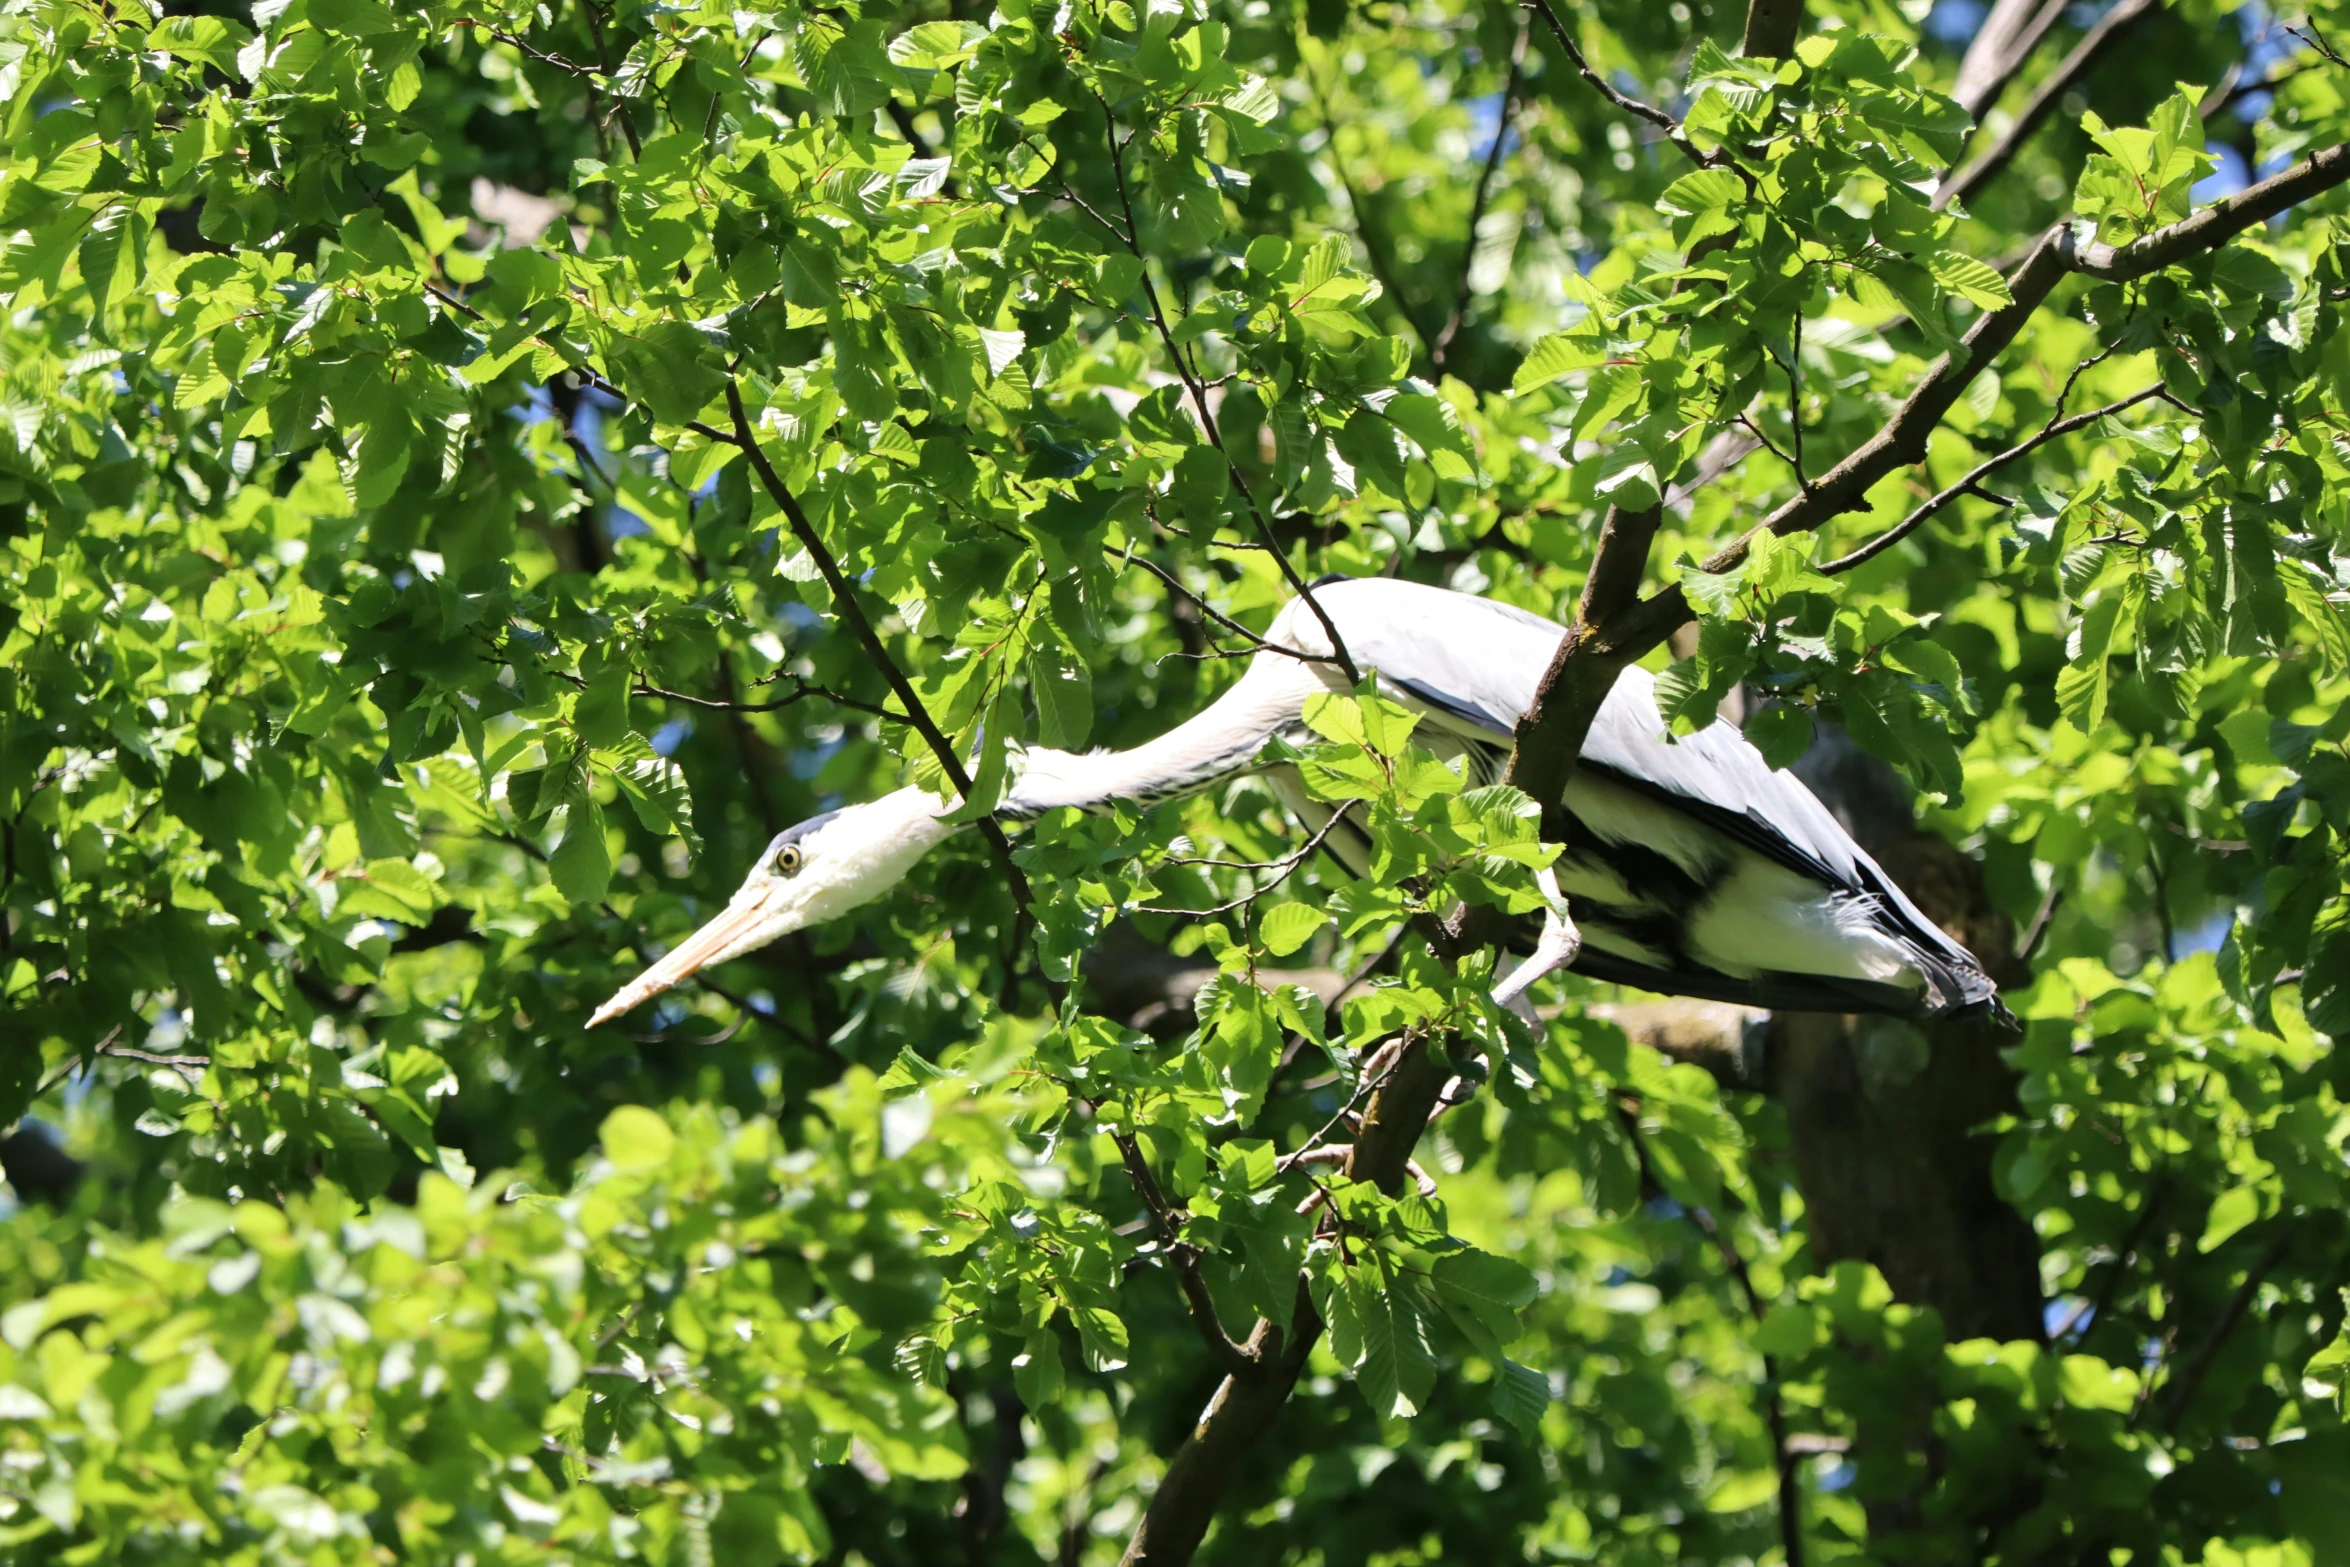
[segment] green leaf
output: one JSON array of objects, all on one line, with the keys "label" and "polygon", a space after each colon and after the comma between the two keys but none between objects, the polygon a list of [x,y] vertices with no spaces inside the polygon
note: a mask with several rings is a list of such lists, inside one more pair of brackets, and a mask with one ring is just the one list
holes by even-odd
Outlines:
[{"label": "green leaf", "polygon": [[179,58],[211,65],[224,75],[233,79],[241,75],[237,54],[252,40],[252,32],[241,24],[221,16],[169,16],[148,33],[149,48],[165,51]]},{"label": "green leaf", "polygon": [[641,1173],[668,1165],[676,1145],[675,1134],[659,1113],[641,1106],[623,1105],[610,1112],[602,1121],[598,1138],[606,1158],[622,1170]]},{"label": "green leaf", "polygon": [[425,924],[440,901],[434,884],[410,862],[393,859],[379,859],[368,863],[361,875],[340,882],[339,915],[387,918],[418,926]]},{"label": "green leaf", "polygon": [[2263,1209],[2262,1194],[2257,1186],[2241,1185],[2225,1191],[2212,1202],[2203,1232],[2197,1250],[2208,1253],[2260,1217]]},{"label": "green leaf", "polygon": [[1973,257],[1950,252],[1931,255],[1927,261],[1929,271],[1944,289],[1985,309],[2001,308],[2013,303],[2013,296],[2004,279],[1989,265]]},{"label": "green leaf", "polygon": [[572,906],[579,907],[601,903],[609,889],[612,873],[601,809],[591,800],[578,800],[571,803],[565,833],[548,862],[554,884]]},{"label": "green leaf", "polygon": [[1130,1346],[1126,1325],[1115,1312],[1102,1307],[1072,1306],[1069,1315],[1079,1334],[1083,1357],[1089,1370],[1099,1373],[1115,1371],[1126,1365]]},{"label": "green leaf", "polygon": [[1261,916],[1259,924],[1259,941],[1275,957],[1288,957],[1301,948],[1328,923],[1328,915],[1311,905],[1293,902],[1276,905]]},{"label": "green leaf", "polygon": [[642,401],[657,421],[680,426],[696,419],[718,395],[726,378],[716,364],[713,345],[699,330],[684,322],[671,320],[652,323],[636,331],[615,336],[605,354],[615,381],[633,398]]},{"label": "green leaf", "polygon": [[309,0],[307,15],[312,25],[326,31],[362,36],[376,35],[398,31],[401,23],[393,9],[382,0]]},{"label": "green leaf", "polygon": [[1522,394],[1549,384],[1574,371],[1604,364],[1609,358],[1606,339],[1576,330],[1548,334],[1538,341],[1514,374],[1511,389],[1514,394]]},{"label": "green leaf", "polygon": [[1033,651],[1027,662],[1028,683],[1038,714],[1040,740],[1046,745],[1063,750],[1077,750],[1085,744],[1093,724],[1092,673],[1080,659],[1061,649]]},{"label": "green leaf", "polygon": [[1722,1514],[1745,1512],[1766,1505],[1778,1494],[1779,1473],[1775,1468],[1734,1471],[1723,1478],[1706,1498],[1705,1505],[1708,1512]]},{"label": "green leaf", "polygon": [[1541,1417],[1553,1398],[1549,1378],[1539,1371],[1505,1358],[1497,1364],[1493,1385],[1493,1402],[1496,1413],[1530,1442],[1539,1438]]},{"label": "green leaf", "polygon": [[1800,758],[1809,747],[1813,736],[1811,713],[1791,703],[1780,702],[1764,706],[1750,715],[1743,726],[1743,735],[1774,769],[1784,769]]},{"label": "green leaf", "polygon": [[587,688],[581,692],[574,706],[573,726],[583,743],[601,750],[618,745],[630,732],[629,708],[632,671],[624,659],[607,662],[599,657],[587,666],[591,671]]},{"label": "green leaf", "polygon": [[1054,1408],[1063,1394],[1065,1379],[1060,1342],[1057,1336],[1048,1331],[1029,1335],[1021,1353],[1013,1357],[1012,1366],[1015,1386],[1023,1402],[1031,1409]]},{"label": "green leaf", "polygon": [[92,313],[103,313],[116,293],[136,280],[139,244],[144,239],[144,227],[130,209],[117,207],[100,214],[82,239],[77,258],[85,287],[90,291]]}]

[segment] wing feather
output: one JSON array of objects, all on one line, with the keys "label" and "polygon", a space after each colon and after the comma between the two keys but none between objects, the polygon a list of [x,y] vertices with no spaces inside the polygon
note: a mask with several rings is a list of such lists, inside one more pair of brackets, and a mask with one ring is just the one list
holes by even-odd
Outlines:
[{"label": "wing feather", "polygon": [[[1724,837],[1833,891],[1871,900],[1888,931],[1909,944],[1933,994],[1948,1008],[1995,1001],[1995,988],[1975,960],[1916,907],[1797,777],[1772,768],[1733,726],[1718,722],[1688,737],[1671,737],[1656,705],[1652,675],[1636,667],[1625,671],[1596,716],[1582,761],[1593,773],[1682,812]],[[1477,596],[1391,579],[1342,579],[1317,585],[1317,597],[1338,623],[1355,660],[1425,708],[1425,722],[1482,751],[1510,744],[1564,633],[1562,627],[1528,611]],[[1279,616],[1269,637],[1309,653],[1329,651],[1318,621],[1300,602]],[[1828,986],[1851,1004],[1881,1010],[1895,987],[1840,981]],[[1690,990],[1690,977],[1651,974],[1650,987]],[[1747,982],[1723,980],[1737,992],[1722,999],[1760,999],[1763,992]],[[1837,1005],[1814,995],[1810,1005]]]}]

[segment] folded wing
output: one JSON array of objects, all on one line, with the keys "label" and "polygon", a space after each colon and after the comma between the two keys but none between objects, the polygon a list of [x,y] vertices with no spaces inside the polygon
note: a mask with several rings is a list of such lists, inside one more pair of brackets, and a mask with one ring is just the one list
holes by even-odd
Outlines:
[{"label": "folded wing", "polygon": [[[1557,874],[1586,940],[1577,970],[1645,989],[1787,1009],[1885,1012],[1923,1017],[1997,1007],[1996,988],[1974,958],[1924,916],[1797,777],[1771,768],[1733,726],[1719,722],[1692,736],[1671,738],[1660,716],[1648,672],[1631,668],[1603,704],[1562,804],[1570,826]],[[1422,740],[1469,756],[1478,777],[1495,776],[1564,631],[1538,615],[1471,595],[1392,580],[1329,580],[1316,590],[1356,660],[1424,711]],[[1320,626],[1301,603],[1284,612],[1271,636],[1304,651],[1325,651]]]}]

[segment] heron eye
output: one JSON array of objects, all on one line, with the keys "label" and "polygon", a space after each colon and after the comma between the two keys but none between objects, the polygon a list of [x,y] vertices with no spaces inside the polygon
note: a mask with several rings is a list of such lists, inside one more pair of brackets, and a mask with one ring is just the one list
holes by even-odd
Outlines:
[{"label": "heron eye", "polygon": [[787,844],[779,852],[775,861],[775,868],[778,873],[787,876],[795,874],[801,867],[805,858],[802,849],[796,844]]}]

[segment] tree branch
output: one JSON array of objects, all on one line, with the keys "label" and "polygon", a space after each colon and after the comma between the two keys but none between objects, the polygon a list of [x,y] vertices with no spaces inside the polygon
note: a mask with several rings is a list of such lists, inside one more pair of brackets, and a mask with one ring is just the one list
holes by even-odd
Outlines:
[{"label": "tree branch", "polygon": [[2068,7],[2069,0],[1997,0],[1970,42],[1951,91],[1951,96],[1978,122],[1987,108],[1995,103]]},{"label": "tree branch", "polygon": [[1661,506],[1630,513],[1612,506],[1603,520],[1600,537],[1573,622],[1544,675],[1532,704],[1518,722],[1506,781],[1544,805],[1546,838],[1556,842],[1560,825],[1548,819],[1556,813],[1598,708],[1624,667],[1647,648],[1634,649],[1614,636],[1616,624],[1636,612],[1649,549],[1661,519]]},{"label": "tree branch", "polygon": [[[1324,824],[1298,849],[1282,859],[1260,866],[1240,867],[1277,872],[1273,877],[1240,897],[1210,908],[1197,910],[1160,906],[1133,906],[1128,913],[1169,915],[1203,918],[1241,908],[1279,887],[1301,863],[1322,845],[1345,817],[1352,800],[1339,805]],[[1229,865],[1233,862],[1195,861],[1187,862]]]},{"label": "tree branch", "polygon": [[1307,663],[1337,663],[1337,656],[1311,654],[1271,642],[1216,609],[1172,574],[1147,557],[1128,554],[1104,543],[1104,552],[1119,558],[1121,563],[1141,566],[1226,629],[1248,640],[1256,651],[1269,651]]},{"label": "tree branch", "polygon": [[2083,36],[2049,76],[2039,83],[2006,132],[1980,157],[1941,182],[1930,204],[1940,211],[1955,200],[1967,200],[2001,171],[2068,90],[2098,62],[2105,52],[2156,10],[2156,0],[2120,0]]},{"label": "tree branch", "polygon": [[1190,394],[1202,430],[1211,445],[1225,458],[1230,484],[1241,494],[1264,544],[1291,590],[1305,601],[1321,626],[1350,685],[1359,684],[1361,678],[1331,617],[1289,559],[1240,468],[1223,442],[1203,385],[1176,342],[1149,271],[1149,261],[1139,245],[1139,230],[1124,168],[1123,147],[1117,138],[1117,123],[1108,101],[1095,93],[1102,112],[1115,183],[1126,224],[1121,240],[1141,264],[1141,284],[1154,326],[1180,379]]},{"label": "tree branch", "polygon": [[[2238,234],[2350,179],[2350,143],[2328,148],[2218,204],[2122,245],[2081,242],[2071,219],[2050,227],[2007,277],[2011,303],[1980,315],[1955,349],[1930,364],[1917,388],[1877,435],[1864,442],[1805,493],[1789,499],[1753,530],[1715,553],[1701,567],[1710,574],[1730,571],[1743,561],[1753,539],[1765,530],[1784,536],[1815,529],[1836,516],[1864,507],[1868,490],[1898,469],[1923,461],[1932,432],[1978,374],[2002,353],[2058,284],[2075,273],[2113,282],[2134,280],[2187,257],[2217,248]],[[1609,645],[1622,644],[1625,658],[1638,658],[1693,616],[1677,586],[1647,598],[1610,625]]]},{"label": "tree branch", "polygon": [[1131,1132],[1122,1129],[1112,1135],[1130,1179],[1150,1221],[1154,1233],[1175,1272],[1184,1301],[1209,1352],[1227,1376],[1252,1376],[1259,1369],[1255,1358],[1229,1338],[1197,1267],[1197,1250],[1182,1238],[1179,1224]]},{"label": "tree branch", "polygon": [[1379,234],[1364,199],[1338,147],[1339,124],[1323,92],[1317,71],[1306,69],[1308,85],[1328,138],[1327,147],[1332,168],[1337,172],[1360,241],[1374,275],[1421,347],[1433,361],[1436,341],[1420,319],[1394,268],[1394,259]]},{"label": "tree branch", "polygon": [[2289,1249],[2290,1233],[2279,1235],[2256,1259],[2172,1387],[2167,1388],[2163,1411],[2157,1426],[2168,1433],[2186,1411],[2225,1342],[2243,1316],[2265,1278]]},{"label": "tree branch", "polygon": [[788,708],[810,697],[820,697],[836,705],[885,719],[893,717],[885,709],[844,696],[825,687],[802,681],[796,676],[786,676],[797,682],[798,688],[791,695],[771,702],[749,703],[700,697],[655,686],[639,677],[631,694],[670,701],[708,710],[735,713],[766,713]]},{"label": "tree branch", "polygon": [[[724,392],[734,431],[728,439],[743,450],[756,476],[785,517],[796,540],[807,550],[830,589],[839,613],[907,710],[908,722],[922,738],[963,800],[971,800],[974,784],[948,741],[887,649],[855,596],[855,591],[823,539],[758,443],[737,382],[729,377]],[[976,824],[988,841],[1014,894],[1023,920],[1028,919],[1033,895],[1013,856],[1001,824],[989,815],[980,817]]]},{"label": "tree branch", "polygon": [[1836,575],[1853,569],[1894,546],[1964,492],[1983,493],[1978,486],[1991,472],[2047,443],[2104,418],[2162,394],[2164,387],[2157,383],[2125,398],[2068,418],[2053,420],[2033,436],[1983,461],[1957,481],[1924,502],[1893,527],[1849,553],[1816,568],[1824,575]]},{"label": "tree branch", "polygon": [[1617,109],[1660,128],[1667,139],[1693,161],[1704,167],[1718,161],[1702,153],[1686,138],[1677,119],[1668,113],[1619,91],[1592,67],[1548,0],[1529,0],[1529,8],[1541,17],[1579,75]]},{"label": "tree branch", "polygon": [[1530,17],[1521,10],[1494,136],[1478,178],[1467,223],[1459,279],[1450,312],[1430,348],[1431,365],[1440,374],[1444,372],[1450,347],[1464,324],[1471,298],[1471,277],[1477,254],[1478,232],[1484,217],[1492,183],[1508,139],[1512,115],[1522,78],[1524,58],[1531,35]]},{"label": "tree branch", "polygon": [[[1788,1432],[1775,1357],[1764,1353],[1763,1404],[1778,1476],[1778,1515],[1785,1567],[1804,1567],[1799,1454]],[[1682,1203],[1682,1211],[1711,1243],[1737,1285],[1753,1320],[1759,1325],[1768,1312],[1742,1255],[1724,1232],[1713,1214],[1702,1205]],[[1617,1113],[1630,1141],[1645,1184],[1661,1194],[1672,1195],[1655,1173],[1634,1107],[1619,1102]]]},{"label": "tree branch", "polygon": [[[1324,1326],[1301,1276],[1288,1328],[1261,1319],[1240,1351],[1253,1365],[1248,1375],[1227,1375],[1169,1465],[1121,1560],[1121,1567],[1186,1567],[1204,1536],[1219,1502],[1247,1451],[1271,1425],[1292,1391]],[[1344,1173],[1351,1180],[1372,1182],[1393,1194],[1407,1177],[1410,1158],[1451,1073],[1422,1034],[1405,1038],[1366,1106]],[[1434,920],[1423,917],[1414,924],[1449,961],[1462,945]]]},{"label": "tree branch", "polygon": [[[1739,53],[1749,58],[1782,59],[1792,54],[1803,17],[1802,0],[1750,0]],[[1790,1567],[1797,1567],[1791,1559]]]}]

